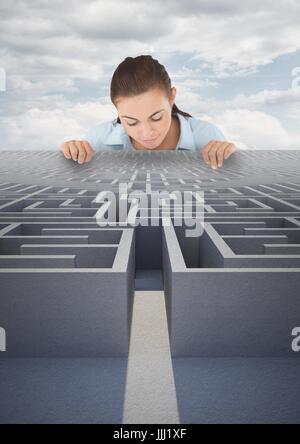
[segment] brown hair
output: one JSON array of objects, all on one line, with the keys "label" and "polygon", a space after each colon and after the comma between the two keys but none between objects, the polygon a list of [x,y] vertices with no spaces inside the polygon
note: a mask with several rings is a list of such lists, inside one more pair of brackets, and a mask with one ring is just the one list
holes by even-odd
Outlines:
[{"label": "brown hair", "polygon": [[[170,97],[171,87],[171,80],[164,66],[150,55],[141,55],[136,57],[126,57],[117,67],[112,77],[110,88],[110,96],[111,100],[113,104],[119,96],[129,97],[143,93],[153,88],[159,88],[166,92],[167,97]],[[191,115],[179,109],[174,102],[172,109],[172,115],[178,113],[186,117],[192,117]],[[121,123],[118,116],[115,123]]]}]

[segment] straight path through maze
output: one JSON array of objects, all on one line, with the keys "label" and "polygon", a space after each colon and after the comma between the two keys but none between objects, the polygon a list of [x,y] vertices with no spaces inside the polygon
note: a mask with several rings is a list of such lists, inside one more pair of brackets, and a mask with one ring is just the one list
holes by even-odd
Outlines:
[{"label": "straight path through maze", "polygon": [[[142,289],[155,289],[158,281],[162,283],[165,292],[169,337],[172,356],[296,356],[291,347],[291,331],[300,321],[300,153],[296,151],[240,151],[231,156],[220,170],[211,170],[197,153],[173,152],[98,152],[91,163],[81,165],[63,158],[61,153],[47,151],[25,152],[1,151],[0,159],[0,326],[6,330],[7,350],[4,356],[128,356],[135,277]],[[165,208],[160,206],[150,224],[152,198],[156,192],[178,192],[190,197],[188,201],[171,200],[169,215],[171,223],[165,224]],[[120,184],[126,184],[129,193],[137,199],[133,218],[149,224],[132,224],[129,219],[121,217]],[[190,222],[203,221],[204,232],[189,238],[185,233]],[[108,219],[108,226],[98,226],[96,215],[100,211]],[[200,213],[197,208],[196,193],[202,193],[203,202]],[[133,203],[126,201],[126,211],[134,210]],[[113,207],[112,195],[115,196],[115,220],[111,211]],[[187,217],[183,225],[178,224],[183,213]],[[100,192],[108,194],[102,200],[98,198]]]}]

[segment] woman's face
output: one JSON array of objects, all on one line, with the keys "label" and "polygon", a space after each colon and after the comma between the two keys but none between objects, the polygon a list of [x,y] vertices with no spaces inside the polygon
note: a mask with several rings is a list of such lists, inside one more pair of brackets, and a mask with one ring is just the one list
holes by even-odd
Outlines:
[{"label": "woman's face", "polygon": [[172,86],[171,93],[171,98],[167,99],[165,92],[160,89],[152,89],[142,94],[131,97],[118,97],[116,101],[116,105],[121,123],[129,136],[135,141],[136,148],[154,149],[160,146],[167,134],[170,128],[172,120],[172,114],[171,116],[172,107],[175,102],[176,88]]}]

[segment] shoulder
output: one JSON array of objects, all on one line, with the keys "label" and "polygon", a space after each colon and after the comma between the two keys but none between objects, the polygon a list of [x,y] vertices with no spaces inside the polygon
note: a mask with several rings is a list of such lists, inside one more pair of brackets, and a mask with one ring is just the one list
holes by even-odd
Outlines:
[{"label": "shoulder", "polygon": [[208,134],[219,134],[223,136],[223,135],[219,128],[214,124],[205,120],[199,119],[201,118],[190,117],[189,120],[191,128],[194,133],[198,132],[204,132]]},{"label": "shoulder", "polygon": [[189,123],[194,137],[194,141],[197,149],[202,148],[211,140],[218,140],[222,141],[226,140],[224,135],[218,127],[212,123],[205,120],[199,118],[191,117],[189,119]]},{"label": "shoulder", "polygon": [[123,141],[122,137],[124,132],[122,125],[116,123],[116,119],[112,120],[106,121],[100,123],[89,129],[89,131],[85,134],[85,138],[95,150],[100,149],[105,149],[118,148],[123,146]]}]

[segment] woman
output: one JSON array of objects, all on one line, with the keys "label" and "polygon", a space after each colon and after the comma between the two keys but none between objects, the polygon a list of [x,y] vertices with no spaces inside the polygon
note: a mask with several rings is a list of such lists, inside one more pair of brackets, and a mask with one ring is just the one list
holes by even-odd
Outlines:
[{"label": "woman", "polygon": [[175,103],[176,93],[176,88],[171,86],[171,80],[163,65],[149,55],[141,55],[134,58],[128,57],[118,66],[113,75],[110,90],[111,100],[118,112],[118,119],[101,123],[92,128],[83,140],[71,140],[62,144],[61,149],[67,159],[72,159],[81,163],[91,161],[96,149],[118,149],[141,150],[200,150],[206,163],[215,168],[222,166],[224,159],[228,158],[236,149],[234,144],[226,141],[220,130],[210,123],[193,117],[189,114],[178,109]]}]

